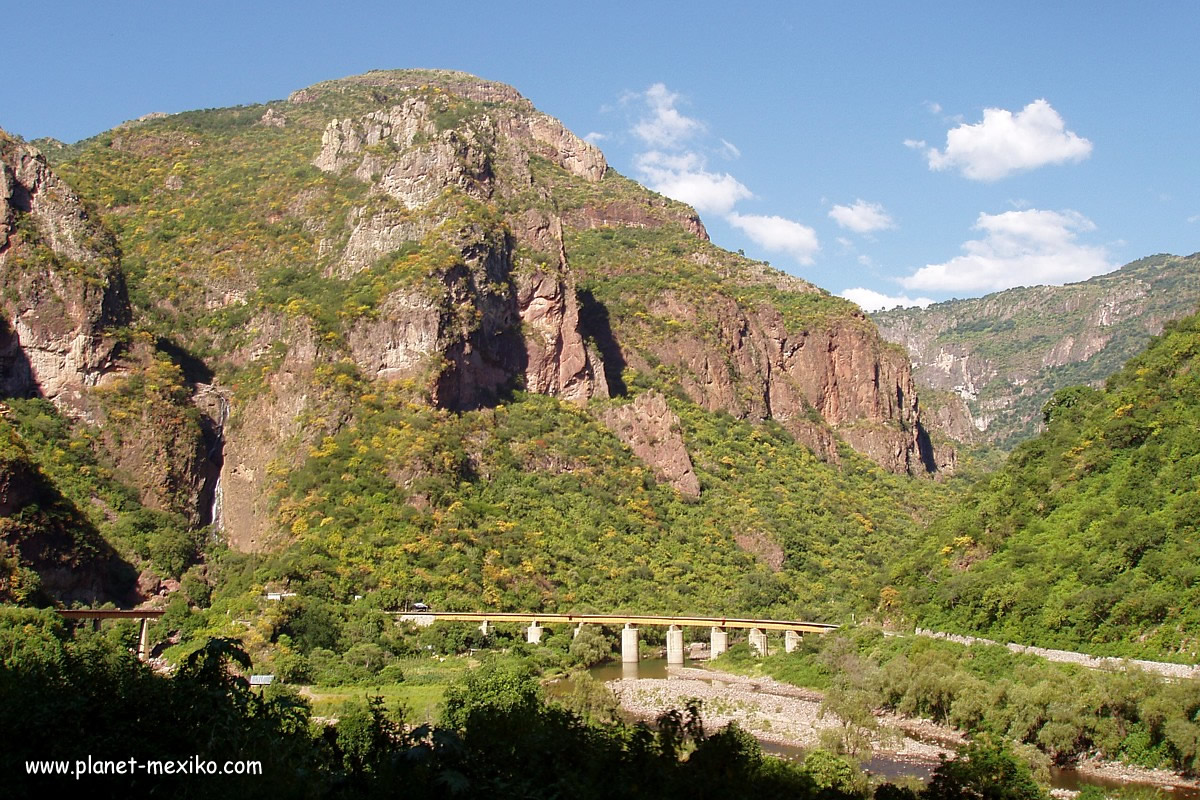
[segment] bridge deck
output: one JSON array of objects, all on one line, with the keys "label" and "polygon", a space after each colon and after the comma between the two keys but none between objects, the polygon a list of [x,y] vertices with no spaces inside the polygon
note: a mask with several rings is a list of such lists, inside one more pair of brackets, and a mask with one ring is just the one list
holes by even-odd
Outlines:
[{"label": "bridge deck", "polygon": [[564,623],[625,624],[655,626],[670,626],[713,627],[769,630],[774,631],[795,631],[805,633],[825,633],[838,629],[838,625],[813,622],[721,617],[655,616],[616,614],[569,614],[501,612],[453,612],[431,611],[427,612],[395,612],[400,616],[414,621],[437,620],[486,622],[493,623],[513,622]]},{"label": "bridge deck", "polygon": [[165,610],[129,610],[107,609],[60,609],[56,612],[67,619],[155,619],[163,616]]}]

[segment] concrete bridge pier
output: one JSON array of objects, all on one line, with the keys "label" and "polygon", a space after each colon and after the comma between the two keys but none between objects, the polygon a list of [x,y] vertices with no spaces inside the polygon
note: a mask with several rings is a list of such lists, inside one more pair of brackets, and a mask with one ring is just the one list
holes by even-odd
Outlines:
[{"label": "concrete bridge pier", "polygon": [[479,626],[479,629],[482,635],[485,637],[489,635],[490,629],[489,623],[487,620],[483,620]]},{"label": "concrete bridge pier", "polygon": [[677,625],[671,625],[666,633],[667,653],[667,661],[668,665],[684,665],[683,631]]},{"label": "concrete bridge pier", "polygon": [[585,623],[581,622],[575,627],[572,638],[577,638],[583,629]]},{"label": "concrete bridge pier", "polygon": [[795,651],[802,644],[802,636],[799,632],[792,630],[787,630],[784,635],[785,647],[785,652],[790,653]]},{"label": "concrete bridge pier", "polygon": [[710,660],[716,658],[728,650],[728,633],[725,628],[713,626],[710,632]]},{"label": "concrete bridge pier", "polygon": [[149,618],[142,618],[140,622],[140,627],[138,649],[138,659],[144,662],[148,660],[148,632]]},{"label": "concrete bridge pier", "polygon": [[538,625],[537,621],[532,621],[527,630],[527,643],[534,644],[540,644],[544,629],[543,627]]},{"label": "concrete bridge pier", "polygon": [[630,623],[626,623],[621,636],[621,659],[623,663],[632,663],[636,664],[639,660],[638,639],[638,629]]},{"label": "concrete bridge pier", "polygon": [[758,628],[751,628],[749,634],[749,643],[752,650],[756,651],[759,655],[764,656],[768,655],[768,647],[767,636],[763,631]]}]

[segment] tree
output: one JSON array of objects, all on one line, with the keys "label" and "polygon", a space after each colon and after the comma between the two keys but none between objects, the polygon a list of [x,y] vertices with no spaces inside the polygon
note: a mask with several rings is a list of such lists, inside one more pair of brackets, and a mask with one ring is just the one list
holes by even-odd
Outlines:
[{"label": "tree", "polygon": [[942,762],[933,775],[922,796],[930,800],[1047,800],[1047,796],[1034,780],[1028,766],[1019,760],[1005,745],[993,743],[989,737],[974,740],[954,759]]}]

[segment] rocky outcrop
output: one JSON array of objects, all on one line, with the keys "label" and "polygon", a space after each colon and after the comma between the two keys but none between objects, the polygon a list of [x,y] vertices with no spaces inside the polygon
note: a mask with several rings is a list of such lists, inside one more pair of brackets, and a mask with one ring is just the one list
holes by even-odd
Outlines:
[{"label": "rocky outcrop", "polygon": [[685,496],[694,498],[700,496],[700,485],[689,454],[683,441],[679,417],[670,409],[664,396],[656,391],[641,393],[630,403],[606,408],[598,415],[603,423],[643,461],[650,465],[659,479],[668,483]]},{"label": "rocky outcrop", "polygon": [[524,343],[526,354],[524,388],[530,392],[558,396],[573,402],[582,403],[594,396],[608,397],[608,389],[599,355],[587,346],[580,332],[579,307],[574,285],[558,275],[538,269],[517,279],[517,303],[524,330]]},{"label": "rocky outcrop", "polygon": [[395,291],[385,299],[374,319],[360,321],[350,330],[348,342],[356,362],[366,375],[387,380],[396,380],[419,376],[429,365],[430,357],[437,352],[442,341],[442,312],[438,300],[424,291]]},{"label": "rocky outcrop", "polygon": [[539,155],[548,159],[572,174],[591,182],[597,182],[603,178],[607,170],[607,163],[602,153],[594,146],[576,136],[553,117],[535,111],[527,114],[501,115],[497,121],[497,130],[511,142],[516,144],[525,161],[532,155]]},{"label": "rocky outcrop", "polygon": [[130,313],[123,277],[118,267],[116,245],[111,235],[92,218],[77,195],[51,171],[43,157],[35,149],[12,140],[0,131],[0,277],[7,291],[0,301],[4,322],[0,327],[0,394],[13,396],[42,395],[69,409],[81,406],[84,388],[95,385],[114,367],[119,345],[113,333],[129,321]]},{"label": "rocky outcrop", "polygon": [[141,337],[136,337],[119,370],[103,385],[90,390],[87,397],[87,416],[97,424],[96,432],[106,454],[127,484],[137,488],[140,500],[146,507],[180,514],[193,525],[201,524],[206,512],[201,503],[208,463],[201,414],[193,403],[192,391],[179,366]]},{"label": "rocky outcrop", "polygon": [[567,211],[563,216],[563,224],[576,229],[588,229],[606,227],[654,228],[663,225],[665,220],[675,221],[703,242],[710,240],[706,229],[697,214],[677,211],[671,203],[660,197],[648,196],[642,204],[625,200],[606,203],[602,205],[589,205]]},{"label": "rocky outcrop", "polygon": [[527,391],[557,396],[577,403],[608,392],[598,354],[589,350],[580,331],[579,306],[567,269],[533,268],[514,276],[514,241],[506,232],[473,225],[457,229],[455,248],[460,258],[436,277],[436,283],[393,291],[372,315],[354,324],[347,339],[355,361],[368,376],[390,380],[416,379],[429,387],[435,403],[448,408],[473,408],[491,401],[503,390],[522,384]]},{"label": "rocky outcrop", "polygon": [[351,217],[352,231],[340,258],[332,271],[340,277],[346,278],[369,267],[383,256],[397,251],[408,243],[420,241],[439,224],[440,220],[404,212],[397,209],[387,208],[372,212],[360,208],[355,210]]},{"label": "rocky outcrop", "polygon": [[553,118],[535,111],[521,112],[503,105],[476,117],[470,125],[442,127],[438,116],[453,112],[457,101],[444,95],[414,95],[386,111],[374,111],[358,119],[348,118],[331,120],[323,135],[321,149],[313,164],[325,172],[344,172],[352,169],[355,177],[374,186],[411,209],[425,207],[449,187],[458,187],[471,196],[487,198],[495,191],[495,154],[501,153],[506,167],[529,180],[529,159],[535,155],[546,158],[571,173],[592,182],[601,180],[608,167],[600,150],[574,135]]},{"label": "rocky outcrop", "polygon": [[[848,443],[893,472],[923,473],[930,467],[921,454],[919,409],[910,366],[904,354],[886,346],[863,320],[851,318],[808,330],[789,330],[781,312],[769,304],[746,310],[732,298],[720,295],[707,298],[703,304],[669,291],[650,304],[653,315],[675,322],[680,332],[665,336],[643,337],[657,360],[677,370],[683,388],[694,401],[711,410],[721,410],[749,419],[776,419],[820,454],[833,458],[837,448],[821,423],[839,432]],[[643,369],[652,368],[642,355],[631,354],[630,364]]]},{"label": "rocky outcrop", "polygon": [[[243,552],[262,551],[272,544],[272,467],[289,446],[295,448],[294,460],[302,461],[309,445],[317,442],[343,422],[345,412],[333,398],[323,398],[314,375],[315,366],[326,357],[319,337],[305,320],[265,314],[253,320],[251,325],[256,337],[233,354],[234,363],[261,370],[263,385],[258,391],[248,392],[230,404],[221,432],[221,487],[219,517],[221,529],[232,547]],[[318,407],[323,411],[318,421],[311,412]],[[277,347],[279,342],[286,342],[286,348]]]}]

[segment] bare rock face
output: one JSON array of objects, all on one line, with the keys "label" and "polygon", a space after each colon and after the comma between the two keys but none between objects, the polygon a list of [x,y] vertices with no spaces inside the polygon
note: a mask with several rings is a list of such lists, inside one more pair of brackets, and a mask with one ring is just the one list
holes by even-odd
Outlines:
[{"label": "bare rock face", "polygon": [[[608,393],[598,355],[588,349],[579,330],[579,304],[562,249],[561,222],[549,213],[530,209],[511,220],[516,237],[539,252],[559,254],[560,268],[555,272],[536,268],[515,277],[512,238],[497,242],[493,231],[459,231],[453,245],[463,253],[462,265],[437,276],[441,289],[395,290],[371,318],[356,324],[348,338],[355,359],[369,375],[391,379],[419,377],[432,369],[432,398],[448,408],[474,408],[520,377],[529,391],[557,395],[576,402]],[[397,203],[354,212],[350,237],[333,271],[346,278],[410,242],[422,240],[448,220],[438,201],[449,188],[481,201],[531,187],[530,160],[536,156],[550,161],[591,183],[602,179],[608,167],[601,152],[566,129],[560,122],[537,111],[510,87],[466,78],[452,88],[453,96],[424,88],[394,106],[353,119],[335,119],[326,127],[315,165],[324,171],[349,173]],[[443,120],[466,102],[494,104],[468,124],[448,125]],[[355,81],[371,84],[371,74]]]},{"label": "bare rock face", "polygon": [[608,396],[608,388],[596,354],[589,351],[579,331],[579,307],[573,286],[560,277],[539,270],[518,280],[517,300],[521,319],[524,324],[527,361],[525,369],[525,389],[531,392],[559,396],[572,402],[583,403],[593,396]]},{"label": "bare rock face", "polygon": [[[729,297],[708,298],[702,310],[692,299],[667,292],[650,308],[655,315],[677,321],[684,329],[701,325],[701,314],[716,325],[708,336],[677,335],[656,339],[652,352],[663,363],[678,369],[685,390],[699,405],[749,419],[776,419],[819,454],[836,460],[836,445],[813,417],[817,414],[855,448],[892,472],[927,472],[919,440],[919,410],[910,365],[904,353],[886,346],[869,327],[854,319],[804,331],[789,331],[781,314],[768,304],[747,312]],[[650,368],[633,357],[630,361],[644,370]]]},{"label": "bare rock face", "polygon": [[569,172],[590,182],[597,182],[603,178],[607,169],[606,160],[599,149],[581,139],[562,125],[557,119],[538,112],[533,112],[525,115],[500,117],[498,127],[502,135],[517,143],[530,154],[543,155]]},{"label": "bare rock face", "polygon": [[259,120],[259,124],[270,127],[282,128],[287,126],[287,117],[274,108],[269,108]]},{"label": "bare rock face", "polygon": [[351,329],[348,340],[356,362],[366,375],[388,380],[395,380],[418,376],[428,364],[431,355],[438,351],[441,335],[441,310],[437,300],[420,291],[397,291],[388,296],[374,320],[364,320]]},{"label": "bare rock face", "polygon": [[272,476],[270,470],[284,443],[298,438],[303,443],[314,443],[339,423],[337,406],[326,407],[322,416],[324,426],[304,425],[305,414],[318,405],[312,371],[321,355],[319,339],[303,320],[264,316],[254,320],[252,326],[257,332],[256,340],[234,355],[236,362],[265,365],[274,357],[271,342],[288,341],[288,347],[278,363],[268,370],[270,374],[261,390],[232,405],[222,426],[222,460],[220,496],[213,498],[217,521],[232,547],[243,552],[258,552],[270,546],[270,534],[273,529],[271,510]]},{"label": "bare rock face", "polygon": [[524,353],[512,274],[512,242],[505,232],[470,226],[459,231],[454,246],[459,256],[427,285],[394,290],[372,317],[362,319],[353,327],[348,338],[355,362],[370,376],[392,380],[425,376],[426,390],[437,405],[453,409],[474,408],[489,401],[523,372]]},{"label": "bare rock face", "polygon": [[0,130],[0,278],[7,291],[0,302],[4,322],[0,326],[0,394],[17,395],[41,394],[62,407],[75,408],[81,404],[84,388],[95,385],[114,365],[119,344],[111,332],[129,321],[130,312],[123,278],[117,263],[116,247],[111,235],[92,219],[76,194],[50,170],[44,158],[34,148],[15,142]]},{"label": "bare rock face", "polygon": [[406,214],[394,209],[384,209],[373,214],[367,213],[361,208],[352,213],[351,223],[353,228],[335,271],[343,279],[369,267],[383,255],[396,251],[408,242],[419,241],[436,226],[436,221],[424,216]]},{"label": "bare rock face", "polygon": [[500,231],[471,228],[458,231],[459,263],[438,276],[437,285],[398,289],[390,294],[372,317],[361,320],[351,329],[348,340],[354,359],[367,375],[390,380],[415,379],[426,383],[436,404],[449,408],[473,408],[488,402],[521,378],[527,391],[558,396],[579,403],[608,393],[598,355],[589,351],[579,330],[579,306],[567,271],[534,270],[514,277],[512,237]]},{"label": "bare rock face", "polygon": [[137,488],[141,502],[150,508],[178,513],[194,525],[201,524],[203,514],[200,497],[204,489],[207,455],[199,410],[193,404],[192,393],[179,368],[156,352],[149,341],[136,336],[117,369],[104,384],[88,392],[85,409],[86,416],[96,422],[98,438],[117,471],[127,483]]},{"label": "bare rock face", "polygon": [[694,212],[675,215],[663,213],[671,205],[661,198],[649,196],[644,204],[625,201],[614,201],[602,206],[585,206],[565,212],[563,222],[574,229],[591,229],[605,227],[616,227],[653,228],[662,225],[663,217],[671,218],[702,241],[709,241],[709,236],[700,218]]},{"label": "bare rock face", "polygon": [[545,157],[572,173],[592,182],[602,179],[608,167],[601,152],[563,127],[559,121],[538,112],[520,112],[512,108],[498,107],[474,125],[440,128],[437,115],[446,111],[447,97],[412,96],[387,111],[374,111],[358,119],[336,119],[330,122],[323,135],[321,150],[313,164],[326,172],[344,172],[353,168],[353,174],[412,209],[425,207],[451,185],[462,189],[470,196],[488,198],[495,191],[494,152],[502,152],[508,167],[528,176],[528,160],[534,155]]},{"label": "bare rock face", "polygon": [[682,438],[680,420],[668,405],[664,396],[652,391],[638,395],[631,403],[607,409],[600,416],[601,421],[614,432],[620,440],[630,447],[634,454],[651,466],[659,478],[667,482],[687,497],[699,497],[700,486],[691,460]]}]

